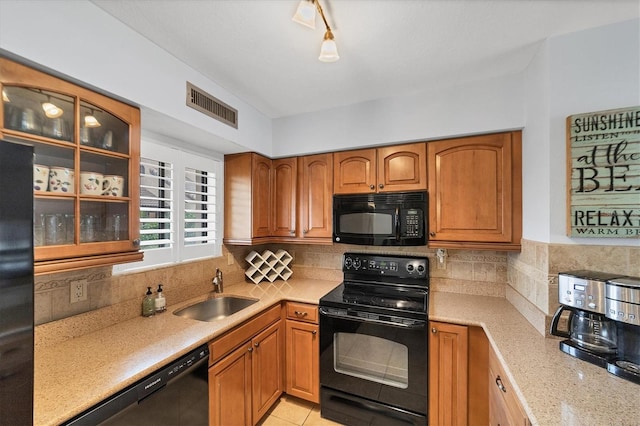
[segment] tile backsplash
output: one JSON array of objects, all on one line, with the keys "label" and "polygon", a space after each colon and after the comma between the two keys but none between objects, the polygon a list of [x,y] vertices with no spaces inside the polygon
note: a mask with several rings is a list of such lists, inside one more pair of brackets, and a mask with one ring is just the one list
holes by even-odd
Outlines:
[{"label": "tile backsplash", "polygon": [[[113,276],[109,267],[97,268],[65,273],[37,276],[35,282],[35,325],[60,328],[60,339],[83,334],[141,314],[141,302],[148,285],[154,290],[162,282],[168,306],[200,296],[212,290],[211,282],[217,267],[223,271],[226,288],[236,283],[245,281],[244,270],[248,265],[245,258],[252,249],[258,251],[284,249],[292,255],[293,277],[340,281],[342,277],[341,262],[343,252],[367,252],[427,256],[430,262],[431,284],[432,291],[505,297],[544,335],[549,319],[557,305],[557,273],[564,270],[577,269],[593,269],[605,272],[619,272],[640,277],[640,247],[611,247],[572,245],[557,245],[523,240],[521,253],[463,250],[448,250],[440,263],[435,249],[423,247],[367,247],[347,245],[318,245],[274,244],[253,247],[225,246],[220,257]],[[88,299],[70,304],[70,284],[78,280],[87,280]],[[74,319],[61,324],[59,320],[64,318]]]}]

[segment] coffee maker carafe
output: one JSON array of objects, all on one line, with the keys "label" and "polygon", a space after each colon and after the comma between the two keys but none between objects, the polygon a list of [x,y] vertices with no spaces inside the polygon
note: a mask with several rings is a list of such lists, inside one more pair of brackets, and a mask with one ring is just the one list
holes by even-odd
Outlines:
[{"label": "coffee maker carafe", "polygon": [[[606,318],[606,281],[618,277],[617,275],[584,270],[559,273],[558,291],[560,306],[552,318],[550,334],[568,339],[560,342],[560,349],[565,353],[606,368],[609,361],[616,355],[618,339],[616,322]],[[559,329],[563,312],[569,312],[566,330]]]}]

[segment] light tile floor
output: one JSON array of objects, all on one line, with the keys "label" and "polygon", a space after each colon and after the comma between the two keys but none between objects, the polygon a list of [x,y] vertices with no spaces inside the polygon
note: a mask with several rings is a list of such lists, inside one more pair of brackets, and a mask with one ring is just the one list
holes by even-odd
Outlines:
[{"label": "light tile floor", "polygon": [[319,405],[297,398],[287,395],[283,395],[262,421],[257,426],[340,426],[339,424],[320,417],[320,410]]}]

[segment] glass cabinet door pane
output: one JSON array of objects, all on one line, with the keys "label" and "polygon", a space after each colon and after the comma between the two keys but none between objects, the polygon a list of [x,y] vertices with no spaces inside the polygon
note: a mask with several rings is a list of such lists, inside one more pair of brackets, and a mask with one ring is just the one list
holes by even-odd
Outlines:
[{"label": "glass cabinet door pane", "polygon": [[112,202],[82,201],[80,204],[80,243],[86,243],[108,241],[123,241],[129,239],[128,220],[128,204],[125,202]]},{"label": "glass cabinet door pane", "polygon": [[97,195],[113,197],[128,197],[128,160],[94,153],[81,151],[80,160],[80,194],[85,195]]},{"label": "glass cabinet door pane", "polygon": [[34,201],[34,242],[35,246],[44,246],[55,245],[74,244],[75,238],[74,199],[65,200],[53,199],[48,199],[36,197]]},{"label": "glass cabinet door pane", "polygon": [[35,156],[34,159],[34,191],[39,192],[46,192],[52,195],[61,195],[65,194],[72,195],[76,193],[75,182],[74,159],[74,151],[72,147],[68,148],[62,146],[33,142]]},{"label": "glass cabinet door pane", "polygon": [[46,90],[35,88],[27,88],[15,86],[3,86],[2,94],[4,109],[4,128],[64,141],[74,141],[74,98],[69,96]]},{"label": "glass cabinet door pane", "polygon": [[105,111],[100,108],[85,101],[80,101],[80,144],[125,154],[129,154],[129,125],[125,122],[114,115]]}]

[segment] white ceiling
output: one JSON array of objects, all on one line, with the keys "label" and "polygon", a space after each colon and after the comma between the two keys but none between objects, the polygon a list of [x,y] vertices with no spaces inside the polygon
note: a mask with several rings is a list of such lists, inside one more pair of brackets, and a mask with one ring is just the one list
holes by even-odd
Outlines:
[{"label": "white ceiling", "polygon": [[299,0],[92,0],[95,4],[268,116],[274,118],[309,112],[376,99],[430,90],[434,88],[510,74],[524,70],[541,42],[548,37],[640,17],[640,0],[320,0],[338,45],[340,60],[333,63],[322,63],[317,59],[324,32],[322,21],[318,15],[314,31],[291,21]]}]

